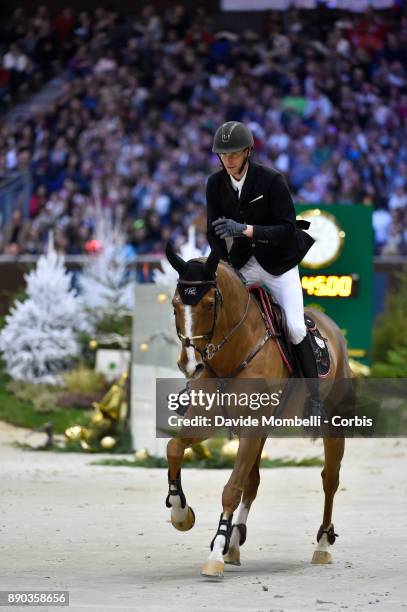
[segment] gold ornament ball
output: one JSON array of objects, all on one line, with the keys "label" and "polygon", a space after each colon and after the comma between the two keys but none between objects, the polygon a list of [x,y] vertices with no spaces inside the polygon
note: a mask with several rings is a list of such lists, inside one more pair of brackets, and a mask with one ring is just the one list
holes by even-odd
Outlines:
[{"label": "gold ornament ball", "polygon": [[237,457],[236,456],[238,450],[239,442],[238,440],[230,440],[225,443],[222,447],[220,453],[222,457],[231,458]]},{"label": "gold ornament ball", "polygon": [[139,345],[139,350],[142,352],[147,352],[149,349],[149,344],[144,342]]},{"label": "gold ornament ball", "polygon": [[97,341],[93,339],[89,341],[89,348],[93,350],[95,350],[96,349],[98,345]]},{"label": "gold ornament ball", "polygon": [[205,444],[199,443],[200,444],[193,445],[192,449],[196,458],[199,459],[207,459],[211,458],[211,453],[209,449]]},{"label": "gold ornament ball", "polygon": [[195,458],[195,454],[192,448],[187,448],[184,453],[184,460],[186,461],[190,461],[194,459]]},{"label": "gold ornament ball", "polygon": [[94,415],[91,420],[92,423],[96,425],[102,423],[104,419],[104,417],[102,413],[101,413],[99,409]]},{"label": "gold ornament ball", "polygon": [[166,302],[167,300],[167,295],[164,293],[159,293],[157,297],[157,299],[158,303],[162,304]]},{"label": "gold ornament ball", "polygon": [[367,377],[371,374],[371,369],[367,366],[356,360],[352,358],[349,359],[349,363],[352,373],[357,377]]},{"label": "gold ornament ball", "polygon": [[100,444],[103,449],[107,450],[111,449],[116,445],[116,441],[113,437],[109,436],[106,436],[101,439]]},{"label": "gold ornament ball", "polygon": [[76,442],[80,440],[83,431],[83,427],[76,425],[78,426],[73,426],[66,429],[65,432],[66,439]]},{"label": "gold ornament ball", "polygon": [[268,452],[263,448],[261,455],[261,459],[264,460],[269,460],[270,458]]},{"label": "gold ornament ball", "polygon": [[145,449],[140,449],[136,451],[135,450],[134,456],[136,461],[141,461],[145,460],[148,456],[148,451]]}]

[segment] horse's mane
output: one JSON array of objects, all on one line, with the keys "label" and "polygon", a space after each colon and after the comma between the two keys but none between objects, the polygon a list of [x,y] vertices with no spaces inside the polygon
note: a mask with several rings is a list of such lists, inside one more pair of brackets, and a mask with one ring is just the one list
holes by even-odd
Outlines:
[{"label": "horse's mane", "polygon": [[221,269],[225,270],[225,272],[232,275],[233,276],[246,288],[246,282],[243,276],[239,271],[232,267],[229,263],[225,262],[220,262]]}]

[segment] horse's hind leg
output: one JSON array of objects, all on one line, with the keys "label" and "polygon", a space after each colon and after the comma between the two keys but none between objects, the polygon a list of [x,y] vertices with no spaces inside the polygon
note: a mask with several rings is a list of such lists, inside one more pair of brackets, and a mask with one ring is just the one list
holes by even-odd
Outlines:
[{"label": "horse's hind leg", "polygon": [[228,552],[224,557],[224,562],[229,564],[240,565],[240,547],[245,543],[247,532],[246,523],[249,511],[253,502],[256,497],[260,480],[260,474],[259,469],[263,447],[267,438],[264,438],[253,466],[245,483],[243,491],[242,500],[238,507],[236,519],[233,524]]},{"label": "horse's hind leg", "polygon": [[317,564],[325,564],[333,562],[329,549],[335,541],[336,536],[332,522],[332,513],[334,496],[339,485],[339,475],[341,462],[344,452],[345,438],[324,438],[325,463],[321,474],[323,482],[323,486],[325,497],[323,519],[322,524],[318,531],[317,538],[318,543],[312,559],[312,563]]},{"label": "horse's hind leg", "polygon": [[181,531],[186,531],[192,528],[195,522],[195,514],[191,507],[187,505],[186,500],[181,483],[181,466],[185,450],[190,446],[202,442],[205,438],[198,439],[196,438],[172,438],[167,445],[167,458],[169,467],[168,474],[169,491],[166,500],[166,506],[171,509],[171,522],[174,527]]},{"label": "horse's hind leg", "polygon": [[207,560],[202,569],[201,574],[209,577],[222,578],[224,571],[224,564],[223,555],[227,555],[232,529],[233,513],[240,503],[245,484],[255,462],[263,440],[259,438],[242,438],[239,443],[239,447],[233,471],[223,491],[222,500],[223,512],[221,515],[218,527],[217,532],[211,543],[211,552]]}]

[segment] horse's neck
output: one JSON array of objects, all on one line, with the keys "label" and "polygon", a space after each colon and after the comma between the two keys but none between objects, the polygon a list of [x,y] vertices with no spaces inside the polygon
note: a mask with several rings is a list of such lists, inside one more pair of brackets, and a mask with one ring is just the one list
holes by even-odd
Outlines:
[{"label": "horse's neck", "polygon": [[236,322],[243,313],[243,309],[246,307],[249,297],[249,293],[244,283],[234,271],[225,265],[223,265],[221,270],[222,274],[219,288],[221,292],[223,300],[223,305],[222,307],[229,325],[232,325],[234,320]]}]

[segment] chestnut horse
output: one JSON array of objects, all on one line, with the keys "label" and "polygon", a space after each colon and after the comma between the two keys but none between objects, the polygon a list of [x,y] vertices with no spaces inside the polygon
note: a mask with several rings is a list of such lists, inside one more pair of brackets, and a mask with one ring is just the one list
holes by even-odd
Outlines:
[{"label": "chestnut horse", "polygon": [[[168,244],[166,254],[170,263],[179,274],[178,284],[172,301],[178,335],[182,343],[178,366],[189,380],[218,377],[223,378],[285,379],[290,376],[273,337],[265,341],[265,326],[258,307],[241,278],[229,265],[219,261],[219,257],[212,251],[208,258],[201,258],[185,262]],[[211,545],[211,551],[201,571],[201,575],[219,578],[223,577],[225,563],[240,565],[240,547],[246,539],[246,521],[251,506],[256,496],[260,480],[259,465],[266,438],[241,438],[232,473],[223,490],[222,501],[223,509],[217,531]],[[344,451],[344,438],[327,438],[323,439],[325,458],[322,479],[325,498],[322,523],[317,536],[318,543],[311,563],[323,564],[331,562],[330,546],[334,543],[336,535],[331,521],[334,496],[338,487],[340,466]],[[194,525],[195,514],[187,503],[181,484],[181,466],[186,449],[208,437],[198,439],[182,436],[170,440],[167,447],[169,492],[166,501],[167,507],[171,509],[171,522],[177,530],[187,531]],[[344,338],[335,323],[322,312],[308,309],[321,333],[328,341],[331,364],[329,378],[344,379],[351,377]],[[189,407],[185,416],[192,414]]]}]

